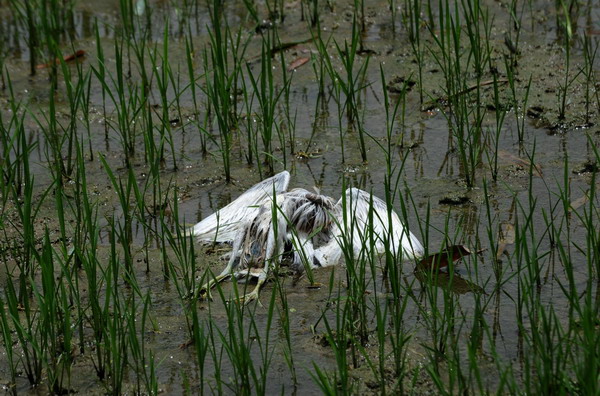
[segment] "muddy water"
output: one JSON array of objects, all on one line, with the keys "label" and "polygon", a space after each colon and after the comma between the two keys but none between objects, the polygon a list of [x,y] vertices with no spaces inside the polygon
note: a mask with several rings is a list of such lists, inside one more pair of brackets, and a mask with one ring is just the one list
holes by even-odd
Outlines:
[{"label": "muddy water", "polygon": [[[528,106],[543,110],[525,123],[525,142],[518,143],[514,111],[508,111],[499,144],[499,183],[488,182],[488,195],[495,223],[515,226],[515,210],[527,203],[529,192],[538,199],[533,223],[540,235],[545,228],[542,211],[551,212],[564,177],[565,161],[571,170],[578,170],[593,157],[592,146],[599,143],[597,107],[593,107],[590,122],[585,121],[584,84],[577,79],[569,89],[566,120],[558,120],[558,85],[564,72],[564,49],[557,41],[556,11],[546,1],[535,1],[525,8],[519,58],[519,89],[522,94],[530,75],[532,83]],[[404,127],[395,126],[393,151],[395,163],[404,163],[400,180],[413,199],[408,201],[408,222],[412,230],[428,229],[427,249],[434,252],[447,239],[479,249],[490,249],[485,221],[487,215],[482,180],[490,177],[488,169],[480,168],[476,187],[468,191],[460,175],[460,164],[448,130],[447,119],[440,108],[422,111],[416,86],[407,94]],[[356,133],[343,130],[345,144],[342,162],[336,103],[330,94],[320,101],[315,75],[310,63],[294,72],[290,102],[297,114],[295,142],[302,152],[315,153],[307,159],[288,154],[285,166],[292,174],[291,187],[318,187],[325,194],[339,198],[343,184],[357,186],[383,198],[385,169],[381,148],[369,139],[368,163],[361,162]],[[181,189],[178,222],[193,223],[223,206],[260,179],[256,168],[245,165],[242,143],[233,145],[233,184],[225,184],[217,147],[209,143],[210,156],[200,151],[201,132],[193,125],[174,127],[175,154],[180,169],[173,171],[171,156],[161,174],[165,183],[170,180]],[[162,277],[160,252],[152,245],[148,259],[151,270],[147,275],[142,258],[143,230],[136,227],[134,238],[138,248],[137,273],[142,290],[150,292],[156,329],[144,337],[160,363],[157,370],[159,388],[168,394],[198,389],[198,369],[193,348],[179,348],[188,341],[180,300],[172,284]],[[314,363],[326,370],[336,370],[332,350],[321,342],[325,327],[320,319],[330,300],[327,288],[308,289],[306,279],[294,285],[291,279],[285,279],[299,387],[294,389],[281,349],[277,347],[271,361],[268,392],[313,392],[318,390],[311,376]],[[400,18],[392,24],[386,2],[378,1],[367,4],[367,29],[362,40],[372,55],[366,79],[369,84],[360,95],[365,130],[385,146],[385,112],[378,64],[382,64],[388,80],[393,76],[415,79],[417,68]],[[207,43],[209,18],[205,6],[187,9],[166,1],[149,1],[146,11],[151,26],[162,26],[151,30],[151,36],[161,47],[164,21],[169,20],[169,59],[174,70],[179,66],[186,81],[184,36],[189,25],[196,49]],[[118,25],[119,2],[91,1],[77,5],[72,17],[74,48],[86,50],[87,56],[79,62],[85,68],[96,64],[93,25],[97,19],[109,70],[114,70],[114,26]],[[26,72],[29,53],[22,37],[11,42],[6,63],[17,97],[26,101],[32,114],[47,110],[49,89],[45,71],[32,78]],[[511,298],[517,294],[517,282],[507,281],[486,308],[486,320],[499,330],[495,342],[499,355],[508,362],[517,362],[521,353]],[[94,151],[104,154],[113,170],[123,168],[123,153],[116,132],[105,127],[116,119],[114,106],[107,104],[108,121],[104,116],[101,86],[95,80],[91,86],[90,138]],[[481,254],[476,274],[470,261],[456,270],[462,282],[455,280],[458,304],[467,317],[473,311],[474,295],[488,296],[496,285],[490,252]],[[542,259],[547,270],[539,290],[542,302],[553,304],[557,312],[564,313],[569,306],[559,286],[565,276],[547,238],[542,238],[541,251],[551,253]],[[102,210],[101,217],[119,214],[118,203],[105,171],[97,158],[85,164],[93,193]],[[496,49],[494,62],[501,68],[508,51],[503,41],[510,22],[505,4],[484,1],[494,19],[490,42]],[[339,1],[332,10],[322,8],[321,29],[339,40],[349,36],[352,6]],[[34,119],[28,117],[25,125],[32,140],[40,142],[32,155],[36,187],[43,190],[50,182],[44,139]],[[87,393],[104,393],[103,386],[96,379],[89,356],[78,356],[73,371],[72,389]],[[310,37],[305,22],[300,21],[299,2],[286,4],[286,20],[278,29],[282,43]],[[422,345],[430,341],[418,331],[423,325],[415,302],[410,303],[406,317],[408,327],[414,329],[408,355],[415,366],[425,359]],[[432,99],[443,95],[443,75],[432,57],[426,57],[424,69],[424,89]],[[592,5],[582,11],[574,32],[597,35],[600,30],[600,8]],[[198,302],[197,308],[203,321],[211,315],[214,325],[226,331],[226,313],[221,303]],[[579,199],[589,188],[590,172],[568,172],[573,200]],[[286,61],[317,54],[313,44],[305,43],[285,51]],[[245,9],[241,2],[227,6],[226,15],[233,27],[244,22]],[[336,286],[345,280],[344,268],[315,271],[316,280],[327,285],[333,270]],[[576,285],[582,288],[588,276],[582,255],[574,250]],[[256,71],[261,42],[259,37],[251,34],[246,57]],[[193,101],[188,91],[180,97],[181,115],[193,118]],[[63,89],[56,93],[58,118],[68,116],[69,108]],[[134,162],[134,171],[141,183],[148,175],[142,157]],[[201,262],[219,272],[222,264],[215,255],[202,255]],[[582,64],[581,44],[574,39],[572,70]],[[584,228],[573,217],[571,240],[584,240]],[[207,391],[214,390],[214,363],[207,357]],[[47,214],[39,226],[56,225],[51,202],[46,202]],[[256,324],[264,331],[267,309],[258,306],[255,313]],[[485,106],[494,103],[490,86],[481,89]],[[24,31],[6,18],[0,23],[5,31]],[[0,110],[8,115],[8,93],[0,92]],[[285,342],[278,323],[272,329],[274,343]],[[224,380],[233,374],[225,358],[219,373]],[[411,268],[405,268],[406,282],[419,285]],[[483,122],[489,129],[494,127],[493,111],[489,111]],[[541,170],[530,177],[528,155]],[[273,289],[268,283],[261,298],[266,305]],[[18,391],[35,393],[22,377]],[[133,389],[134,372],[127,374],[128,389]],[[353,372],[358,379],[368,377],[364,369]],[[0,363],[0,377],[8,378],[7,368]],[[194,67],[201,73],[201,56],[196,56]],[[482,371],[492,373],[495,368],[482,362]],[[492,389],[497,380],[493,375],[486,379]],[[455,234],[444,235],[446,221]],[[424,223],[428,206],[431,210],[430,223]],[[259,363],[260,354],[255,347],[252,357]],[[274,57],[274,68],[280,70],[280,58]],[[159,104],[159,95],[151,96],[151,104]],[[505,254],[512,254],[514,247],[508,242]],[[432,385],[424,382],[421,389],[425,394]],[[502,97],[508,101],[508,88],[503,86]],[[100,237],[107,250],[106,231]],[[0,2],[3,15],[9,15],[5,5]],[[517,270],[509,261],[507,272]],[[232,285],[226,283],[224,290],[229,293]],[[430,38],[423,45],[434,46]],[[131,81],[136,81],[135,65]],[[405,191],[398,199],[408,198]],[[364,384],[360,391],[370,391]]]}]

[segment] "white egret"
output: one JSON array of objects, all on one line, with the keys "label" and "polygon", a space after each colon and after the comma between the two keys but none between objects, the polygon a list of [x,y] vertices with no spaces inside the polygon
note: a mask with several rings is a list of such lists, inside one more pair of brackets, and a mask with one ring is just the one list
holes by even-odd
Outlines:
[{"label": "white egret", "polygon": [[397,214],[380,199],[364,191],[354,188],[346,190],[343,197],[335,204],[332,198],[302,189],[296,189],[286,192],[290,174],[285,171],[254,186],[237,199],[193,227],[189,232],[205,242],[233,242],[233,249],[228,264],[222,273],[204,285],[200,290],[200,296],[207,295],[217,283],[230,277],[258,277],[258,282],[253,291],[240,299],[246,302],[256,299],[262,285],[266,280],[272,265],[278,263],[285,253],[293,253],[293,269],[300,272],[304,269],[304,262],[312,268],[324,267],[338,264],[343,254],[343,248],[351,248],[356,256],[369,252],[370,246],[374,247],[376,253],[383,253],[387,249],[403,259],[418,258],[425,253],[420,241],[402,224]]}]

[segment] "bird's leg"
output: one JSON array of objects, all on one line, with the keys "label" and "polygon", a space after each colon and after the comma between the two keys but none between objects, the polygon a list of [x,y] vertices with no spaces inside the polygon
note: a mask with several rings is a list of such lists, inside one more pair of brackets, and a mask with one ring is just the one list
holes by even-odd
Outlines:
[{"label": "bird's leg", "polygon": [[239,265],[241,257],[241,246],[247,231],[247,227],[244,227],[243,231],[238,233],[234,242],[232,251],[226,268],[217,276],[210,280],[199,289],[196,295],[201,299],[212,299],[210,295],[210,290],[218,284],[232,276],[234,268]]},{"label": "bird's leg", "polygon": [[196,294],[200,299],[205,300],[212,300],[211,293],[211,289],[221,282],[227,279],[231,276],[231,272],[224,272],[210,280],[197,290]]},{"label": "bird's leg", "polygon": [[260,290],[263,284],[265,283],[266,279],[266,274],[262,274],[258,277],[257,284],[253,290],[249,293],[234,300],[245,305],[246,305],[255,300],[258,300]]}]

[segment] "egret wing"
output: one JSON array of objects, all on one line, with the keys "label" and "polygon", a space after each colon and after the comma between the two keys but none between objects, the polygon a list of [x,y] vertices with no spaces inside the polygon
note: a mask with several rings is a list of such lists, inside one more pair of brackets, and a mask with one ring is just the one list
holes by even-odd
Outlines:
[{"label": "egret wing", "polygon": [[337,202],[337,225],[333,235],[337,238],[338,244],[351,243],[355,254],[368,253],[371,245],[373,245],[377,253],[383,253],[388,249],[393,253],[399,255],[404,260],[422,256],[424,252],[422,244],[404,225],[395,211],[379,198],[365,191],[355,188],[351,188],[345,191],[345,196]]},{"label": "egret wing", "polygon": [[189,230],[190,234],[196,236],[200,242],[216,242],[220,243],[227,242],[231,242],[235,239],[236,233],[244,224],[245,220],[253,218],[257,216],[261,206],[273,199],[273,194],[277,195],[286,191],[290,180],[290,174],[286,170],[255,185],[241,195],[235,200],[226,206],[202,220]]}]

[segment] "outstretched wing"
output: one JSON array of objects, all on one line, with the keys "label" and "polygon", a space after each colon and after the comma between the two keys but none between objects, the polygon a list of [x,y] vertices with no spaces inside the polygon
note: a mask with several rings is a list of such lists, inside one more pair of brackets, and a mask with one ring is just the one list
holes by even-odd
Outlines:
[{"label": "outstretched wing", "polygon": [[[422,244],[403,224],[395,211],[389,207],[383,200],[371,194],[356,188],[347,189],[344,196],[337,202],[337,228],[332,232],[338,244],[352,243],[352,248],[357,255],[369,251],[372,244],[377,253],[383,253],[388,249],[404,260],[422,256],[424,252]],[[332,243],[324,246],[324,251],[333,249]],[[330,257],[337,256],[329,253]]]},{"label": "outstretched wing", "polygon": [[272,199],[274,193],[276,195],[286,191],[290,180],[290,174],[286,170],[255,185],[225,207],[212,214],[204,219],[189,230],[189,234],[197,237],[200,242],[216,242],[220,243],[233,241],[237,232],[247,219],[256,217],[261,206]]}]

